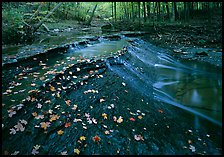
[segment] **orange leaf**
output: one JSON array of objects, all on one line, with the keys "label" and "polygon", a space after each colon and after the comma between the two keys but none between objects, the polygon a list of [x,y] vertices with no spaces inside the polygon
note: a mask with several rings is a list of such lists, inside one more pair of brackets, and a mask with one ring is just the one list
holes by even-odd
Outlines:
[{"label": "orange leaf", "polygon": [[101,138],[100,137],[96,135],[95,137],[94,135],[93,139],[92,137],[93,141],[97,142],[101,140]]},{"label": "orange leaf", "polygon": [[132,117],[128,120],[134,121],[136,120]]},{"label": "orange leaf", "polygon": [[54,89],[56,88],[50,85],[50,90],[53,91],[57,91]]},{"label": "orange leaf", "polygon": [[164,111],[159,109],[158,112],[163,113],[164,113]]},{"label": "orange leaf", "polygon": [[71,124],[72,123],[68,122],[66,123],[65,124],[66,129],[67,128],[71,126]]}]

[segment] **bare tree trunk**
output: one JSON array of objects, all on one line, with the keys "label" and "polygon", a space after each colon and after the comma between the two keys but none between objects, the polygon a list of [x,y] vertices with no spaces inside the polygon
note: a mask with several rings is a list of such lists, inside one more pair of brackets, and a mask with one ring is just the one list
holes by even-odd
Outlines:
[{"label": "bare tree trunk", "polygon": [[93,10],[90,18],[88,22],[87,21],[87,25],[90,25],[93,17],[94,15],[94,13],[97,7],[97,4],[96,4]]},{"label": "bare tree trunk", "polygon": [[48,17],[54,13],[54,11],[55,11],[64,3],[60,2],[57,6],[56,5],[54,9],[53,7],[53,10],[48,14],[44,17],[45,18],[41,20],[34,29],[33,32],[34,33],[45,21]]},{"label": "bare tree trunk", "polygon": [[114,15],[113,10],[113,1],[112,3],[112,20]]},{"label": "bare tree trunk", "polygon": [[171,21],[174,22],[175,20],[175,5],[174,7],[175,3],[176,2],[172,2],[172,16]]},{"label": "bare tree trunk", "polygon": [[116,2],[114,2],[114,9],[115,21],[116,23]]},{"label": "bare tree trunk", "polygon": [[150,2],[148,2],[147,5],[147,17],[150,18]]},{"label": "bare tree trunk", "polygon": [[138,2],[138,12],[139,24],[140,26],[141,20],[140,17],[141,19],[140,6],[140,2]]},{"label": "bare tree trunk", "polygon": [[169,11],[169,6],[167,1],[166,4],[167,16],[168,20],[170,17],[169,16],[170,12]]},{"label": "bare tree trunk", "polygon": [[143,6],[144,16],[144,22],[146,22],[146,11],[145,2],[143,2]]}]

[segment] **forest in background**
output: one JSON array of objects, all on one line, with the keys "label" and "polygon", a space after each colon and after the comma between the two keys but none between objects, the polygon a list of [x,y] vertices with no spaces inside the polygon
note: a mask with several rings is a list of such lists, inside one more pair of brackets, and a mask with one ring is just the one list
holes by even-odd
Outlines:
[{"label": "forest in background", "polygon": [[194,22],[201,22],[213,25],[212,19],[216,17],[215,15],[221,15],[222,2],[62,2],[2,2],[2,44],[12,44],[23,43],[32,40],[35,36],[36,31],[40,28],[46,31],[50,31],[45,23],[62,23],[65,21],[76,21],[80,24],[87,26],[90,26],[92,20],[113,24],[114,27],[120,28],[120,30],[126,29],[127,30],[141,30],[144,26],[164,25],[168,23],[172,23],[177,24],[181,23],[188,24]]}]

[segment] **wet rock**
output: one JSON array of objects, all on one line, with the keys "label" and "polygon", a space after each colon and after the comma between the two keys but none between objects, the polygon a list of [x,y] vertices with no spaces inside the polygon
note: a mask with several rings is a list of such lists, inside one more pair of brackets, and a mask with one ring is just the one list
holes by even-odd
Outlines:
[{"label": "wet rock", "polygon": [[204,51],[200,52],[196,52],[195,55],[198,56],[208,56],[208,54]]}]

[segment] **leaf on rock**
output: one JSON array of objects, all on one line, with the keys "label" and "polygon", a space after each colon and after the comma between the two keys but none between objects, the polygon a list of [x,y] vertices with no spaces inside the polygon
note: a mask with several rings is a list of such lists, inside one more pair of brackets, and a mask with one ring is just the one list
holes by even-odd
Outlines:
[{"label": "leaf on rock", "polygon": [[68,122],[66,123],[65,124],[66,129],[67,128],[71,126],[71,124],[72,123]]},{"label": "leaf on rock", "polygon": [[78,106],[77,105],[73,105],[73,106],[72,110],[76,110]]},{"label": "leaf on rock", "polygon": [[97,135],[92,138],[94,142],[98,142],[102,139]]},{"label": "leaf on rock", "polygon": [[58,136],[59,135],[61,135],[65,132],[61,130],[57,131]]},{"label": "leaf on rock", "polygon": [[43,107],[42,106],[39,102],[36,107],[39,108]]},{"label": "leaf on rock", "polygon": [[42,129],[43,128],[45,131],[47,128],[48,126],[49,128],[51,123],[49,122],[41,122],[40,124]]},{"label": "leaf on rock", "polygon": [[105,101],[102,97],[100,100],[100,103]]},{"label": "leaf on rock", "polygon": [[160,109],[159,108],[158,112],[163,113],[164,113],[164,111]]},{"label": "leaf on rock", "polygon": [[117,123],[122,123],[123,122],[123,118],[120,116],[117,121]]},{"label": "leaf on rock", "polygon": [[50,90],[53,91],[57,91],[54,89],[56,88],[50,85]]},{"label": "leaf on rock", "polygon": [[140,135],[134,135],[134,139],[137,141],[144,140],[142,136]]},{"label": "leaf on rock", "polygon": [[56,115],[52,114],[54,115],[50,115],[50,122],[54,121],[60,118],[60,116]]},{"label": "leaf on rock", "polygon": [[103,119],[107,119],[107,115],[108,114],[104,113],[101,115],[105,118]]},{"label": "leaf on rock", "polygon": [[74,153],[78,155],[80,154],[80,153],[79,149],[74,149]]},{"label": "leaf on rock", "polygon": [[142,119],[142,116],[138,116],[138,119]]},{"label": "leaf on rock", "polygon": [[21,131],[22,133],[25,129],[22,124],[18,122],[17,125],[13,126],[16,128],[16,131]]},{"label": "leaf on rock", "polygon": [[10,134],[16,134],[16,130],[13,128],[10,129]]},{"label": "leaf on rock", "polygon": [[70,106],[71,100],[66,100],[65,103],[69,106]]},{"label": "leaf on rock", "polygon": [[80,139],[81,141],[86,140],[86,137],[85,136],[81,136]]}]

